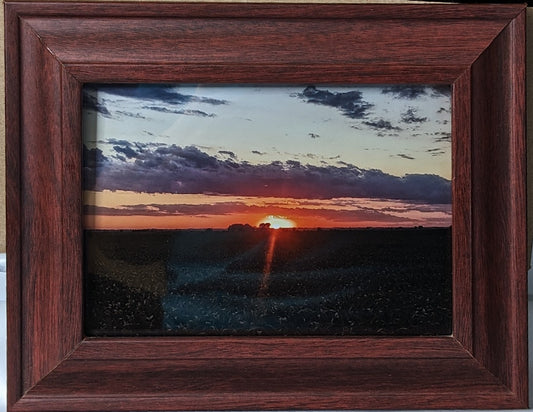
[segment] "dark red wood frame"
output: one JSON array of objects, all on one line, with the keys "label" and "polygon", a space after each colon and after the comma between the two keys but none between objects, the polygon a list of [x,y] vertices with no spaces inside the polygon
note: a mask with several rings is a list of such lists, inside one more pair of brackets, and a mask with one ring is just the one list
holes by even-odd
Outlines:
[{"label": "dark red wood frame", "polygon": [[[518,5],[348,5],[53,3],[6,3],[8,282],[8,406],[10,411],[106,411],[202,409],[512,408],[527,407],[525,163],[525,8]],[[81,87],[84,82],[170,82],[192,83],[333,83],[366,84],[414,83],[453,84],[453,336],[445,337],[263,338],[259,337],[137,338],[84,338],[82,329],[81,120]]]}]

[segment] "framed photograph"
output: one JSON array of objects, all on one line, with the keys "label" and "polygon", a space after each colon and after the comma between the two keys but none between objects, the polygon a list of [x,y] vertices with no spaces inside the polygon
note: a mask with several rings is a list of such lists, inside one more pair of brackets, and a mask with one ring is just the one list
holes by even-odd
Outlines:
[{"label": "framed photograph", "polygon": [[452,334],[451,177],[451,111],[449,86],[299,86],[132,84],[88,85],[83,90],[82,138],[84,149],[84,333],[99,336],[148,335],[448,335]]},{"label": "framed photograph", "polygon": [[525,183],[525,5],[385,5],[189,3],[6,3],[8,282],[8,407],[10,411],[93,411],[293,409],[454,409],[527,407],[527,273]]}]

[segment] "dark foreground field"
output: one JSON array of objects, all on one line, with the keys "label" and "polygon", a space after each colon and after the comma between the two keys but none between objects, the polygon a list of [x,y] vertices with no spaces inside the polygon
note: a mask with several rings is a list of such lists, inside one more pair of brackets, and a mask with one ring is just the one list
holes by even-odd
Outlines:
[{"label": "dark foreground field", "polygon": [[190,231],[85,231],[85,326],[88,335],[426,335],[451,334],[451,228],[414,229],[280,230]]}]

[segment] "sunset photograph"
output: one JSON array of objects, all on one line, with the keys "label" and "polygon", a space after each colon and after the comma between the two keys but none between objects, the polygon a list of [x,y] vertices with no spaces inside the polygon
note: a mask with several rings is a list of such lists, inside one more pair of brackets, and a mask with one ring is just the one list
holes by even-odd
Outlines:
[{"label": "sunset photograph", "polygon": [[451,333],[451,225],[452,221],[451,158],[451,88],[446,85],[307,85],[295,86],[134,84],[87,84],[83,91],[83,147],[86,334],[95,336],[166,335],[445,335]]}]

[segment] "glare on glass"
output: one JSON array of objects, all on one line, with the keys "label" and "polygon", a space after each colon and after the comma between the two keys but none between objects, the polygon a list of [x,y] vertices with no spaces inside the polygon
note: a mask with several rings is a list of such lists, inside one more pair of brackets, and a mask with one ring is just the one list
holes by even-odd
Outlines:
[{"label": "glare on glass", "polygon": [[450,87],[433,85],[387,86],[267,86],[139,85],[87,85],[83,92],[85,271],[84,275],[85,325],[87,335],[445,335],[451,334],[451,128]]}]

